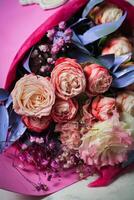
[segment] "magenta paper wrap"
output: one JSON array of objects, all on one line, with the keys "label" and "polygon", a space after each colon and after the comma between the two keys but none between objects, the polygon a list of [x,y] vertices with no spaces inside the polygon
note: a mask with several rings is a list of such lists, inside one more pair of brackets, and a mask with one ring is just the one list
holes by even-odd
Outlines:
[{"label": "magenta paper wrap", "polygon": [[[1,74],[2,73],[4,78],[0,83],[0,87],[4,82],[6,74],[7,76],[5,87],[5,88],[9,89],[15,78],[16,70],[19,62],[23,59],[25,54],[34,44],[38,42],[47,31],[48,30],[59,23],[62,20],[67,20],[79,10],[88,0],[70,0],[63,6],[57,9],[45,12],[36,6],[21,7],[17,0],[12,2],[12,5],[10,0],[1,0],[0,4],[2,15],[4,22],[0,28],[3,35],[1,38],[1,43],[4,49],[0,55],[0,59],[2,62]],[[73,170],[64,171],[61,175],[61,181],[58,177],[49,182],[47,180],[46,183],[50,189],[46,192],[42,191],[36,191],[32,184],[29,183],[12,165],[12,159],[8,158],[7,154],[14,150],[14,147],[11,147],[8,152],[0,156],[0,188],[6,189],[12,191],[28,195],[47,195],[57,191],[79,180]],[[128,22],[133,25],[134,12],[134,8],[129,3],[122,1],[110,0],[107,2],[111,2],[116,4],[123,9],[129,11],[128,18]],[[37,180],[37,176],[33,173],[27,173],[22,170],[22,174],[29,178],[34,182],[38,181]],[[41,177],[45,180],[42,173]],[[9,69],[8,75],[7,75],[8,67]]]}]

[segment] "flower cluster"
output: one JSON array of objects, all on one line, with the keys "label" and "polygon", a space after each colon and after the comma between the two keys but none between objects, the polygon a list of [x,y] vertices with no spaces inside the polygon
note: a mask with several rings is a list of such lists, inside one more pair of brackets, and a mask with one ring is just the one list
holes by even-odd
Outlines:
[{"label": "flower cluster", "polygon": [[43,76],[50,76],[50,74],[58,57],[65,53],[68,48],[69,48],[71,41],[72,35],[72,31],[70,28],[66,28],[66,23],[64,22],[60,22],[57,27],[53,28],[47,32],[43,39],[37,44],[35,46],[32,50],[29,60],[30,67],[31,71],[35,73],[35,74],[39,74]]},{"label": "flower cluster", "polygon": [[[91,168],[98,169],[105,166],[112,166],[120,164],[127,160],[128,156],[128,152],[134,148],[134,128],[133,124],[134,116],[134,92],[124,84],[130,82],[132,88],[133,84],[133,45],[130,39],[123,34],[119,33],[117,38],[114,34],[104,38],[103,46],[99,40],[96,41],[97,46],[101,46],[100,50],[95,59],[89,54],[90,43],[86,46],[81,46],[82,35],[75,35],[71,29],[74,25],[70,28],[66,28],[66,24],[62,22],[55,27],[48,31],[43,39],[34,46],[30,54],[29,62],[32,73],[25,75],[17,81],[11,93],[13,101],[13,108],[16,113],[20,115],[22,120],[25,125],[30,136],[29,142],[36,146],[35,151],[33,146],[26,148],[26,152],[34,152],[32,160],[38,157],[37,166],[44,169],[47,165],[48,169],[51,164],[64,168],[70,168],[77,165],[90,166]],[[110,24],[119,20],[124,15],[123,10],[112,4],[108,4],[104,3],[97,6],[90,11],[86,19],[79,20],[75,24],[79,24],[79,28],[88,29],[81,22],[88,24],[89,16],[95,26],[103,27],[106,24]],[[75,56],[74,52],[68,53],[69,48],[80,49],[80,59],[85,55],[90,58],[87,62],[79,61],[79,55]],[[119,89],[115,89],[113,82],[116,77],[117,83]],[[78,41],[72,42],[72,35]],[[125,83],[124,79],[124,75],[128,75]],[[99,29],[95,29],[97,36]],[[54,162],[49,162],[52,158]],[[46,158],[45,156],[45,150],[47,153]],[[51,137],[54,138],[51,143]]]},{"label": "flower cluster", "polygon": [[[99,167],[107,165],[112,165],[120,163],[127,159],[127,152],[132,148],[133,139],[129,130],[124,128],[125,127],[120,120],[120,112],[127,112],[133,116],[133,106],[134,96],[133,92],[119,93],[116,98],[106,96],[104,93],[109,90],[112,82],[112,78],[107,69],[97,64],[86,65],[84,69],[74,59],[66,58],[59,58],[56,62],[50,78],[38,76],[32,74],[23,76],[16,84],[12,92],[13,103],[13,107],[16,112],[21,115],[23,121],[29,130],[36,132],[43,132],[49,126],[52,121],[55,123],[55,132],[59,132],[59,138],[63,146],[72,151],[73,150],[80,153],[80,157],[87,165],[95,165]],[[80,105],[79,99],[84,92],[87,96],[86,100]]]}]

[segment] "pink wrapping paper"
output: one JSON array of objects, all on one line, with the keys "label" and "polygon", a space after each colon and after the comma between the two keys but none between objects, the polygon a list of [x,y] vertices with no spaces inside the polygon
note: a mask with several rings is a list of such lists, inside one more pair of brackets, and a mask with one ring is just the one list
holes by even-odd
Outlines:
[{"label": "pink wrapping paper", "polygon": [[[31,6],[27,7],[20,7],[16,2],[12,8],[10,8],[7,19],[12,14],[14,15],[13,11],[15,7],[16,17],[21,18],[21,23],[25,24],[20,31],[17,26],[20,22],[14,18],[15,22],[8,27],[6,27],[6,34],[3,38],[3,45],[5,49],[5,54],[3,60],[2,58],[3,65],[2,69],[6,76],[8,69],[3,67],[5,65],[9,66],[12,60],[13,60],[8,73],[6,84],[5,88],[9,89],[12,83],[15,78],[15,74],[17,65],[23,58],[25,54],[36,42],[40,40],[45,33],[51,28],[56,25],[62,20],[66,20],[76,13],[77,10],[83,6],[86,2],[86,0],[76,0],[74,4],[74,0],[70,0],[67,4],[55,10],[47,12],[45,21],[41,18],[43,18],[44,11],[38,10],[39,8]],[[13,164],[12,160],[6,156],[8,152],[11,153],[14,148],[10,148],[6,154],[0,155],[0,188],[1,188],[19,193],[29,195],[47,195],[57,191],[77,181],[78,181],[78,177],[74,172],[74,170],[70,170],[66,171],[61,174],[62,178],[61,182],[58,177],[49,182],[46,179],[46,183],[50,189],[46,192],[42,191],[36,191],[32,184],[31,184],[11,165]],[[35,16],[31,14],[29,18],[27,14],[28,10],[24,10],[27,9],[32,12],[35,11],[38,16],[41,11],[41,16],[39,20],[37,20],[36,25],[31,24],[35,17]],[[28,173],[21,170],[22,174],[27,177],[34,182],[39,181],[35,173]],[[17,39],[11,38],[11,40],[15,41],[15,44],[8,43],[10,44],[4,45],[8,38],[10,33],[10,29],[14,30],[13,31],[12,36]],[[5,4],[3,0],[3,5],[5,8],[5,13],[8,0]],[[8,48],[11,45],[13,49],[12,53]],[[41,177],[45,182],[45,178],[41,172]],[[19,33],[17,37],[15,32],[16,28]],[[18,51],[14,59],[13,59],[13,55]],[[4,11],[2,15],[5,15]],[[9,58],[6,60],[7,56]],[[25,13],[27,16],[26,18]]]},{"label": "pink wrapping paper", "polygon": [[[0,7],[3,6],[2,12],[2,16],[5,22],[2,24],[1,31],[3,33],[3,37],[1,41],[3,48],[3,54],[0,55],[0,59],[2,62],[2,72],[4,78],[7,73],[9,65],[11,64],[8,75],[6,81],[5,88],[9,89],[11,85],[15,78],[16,69],[18,64],[23,58],[25,54],[36,42],[40,40],[47,30],[58,24],[62,20],[66,20],[70,18],[74,14],[88,1],[86,0],[71,0],[63,6],[57,9],[44,13],[39,7],[35,6],[22,7],[19,5],[17,0],[10,5],[10,0],[1,0]],[[62,173],[62,179],[61,181],[57,178],[50,182],[47,182],[49,189],[47,192],[41,191],[36,191],[34,187],[27,181],[23,177],[12,165],[12,160],[7,157],[6,154],[0,155],[0,187],[9,190],[28,195],[47,195],[57,191],[79,180],[77,176],[71,169]],[[118,2],[115,0],[109,0],[110,2],[117,3],[120,7],[130,11],[128,17],[129,22],[133,25],[134,12],[134,8],[127,3],[123,1]],[[34,173],[29,173],[22,171],[22,174],[29,178],[35,182],[38,180]],[[5,78],[0,82],[0,85],[3,85]],[[13,16],[16,18],[11,19],[12,23],[8,20]],[[7,151],[11,152],[14,148],[11,148]],[[41,175],[44,180],[46,178]],[[16,53],[15,59],[13,58]],[[8,8],[8,2],[10,6]]]}]

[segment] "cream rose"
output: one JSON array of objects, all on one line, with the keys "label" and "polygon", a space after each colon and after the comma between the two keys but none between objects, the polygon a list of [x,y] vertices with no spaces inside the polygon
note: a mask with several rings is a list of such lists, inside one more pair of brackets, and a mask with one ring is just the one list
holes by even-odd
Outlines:
[{"label": "cream rose", "polygon": [[50,114],[52,107],[55,102],[55,94],[54,89],[51,83],[48,78],[45,78],[40,76],[36,76],[32,74],[28,75],[26,75],[23,77],[18,81],[17,82],[11,94],[13,99],[13,108],[17,114],[33,117],[37,117],[40,118],[44,116],[48,116]]},{"label": "cream rose", "polygon": [[119,8],[114,5],[110,4],[107,4],[102,6],[97,6],[90,12],[91,18],[92,16],[96,24],[103,24],[116,21],[123,15],[123,11]]},{"label": "cream rose", "polygon": [[119,93],[116,99],[117,105],[120,111],[122,112],[126,112],[133,116],[134,116],[134,92],[132,91],[125,91],[120,93]]},{"label": "cream rose", "polygon": [[[102,55],[113,54],[117,57],[118,56],[124,55],[130,53],[132,53],[133,49],[133,48],[129,40],[125,37],[116,37],[118,38],[114,38],[109,41],[106,45],[102,51]],[[128,59],[131,59],[131,55],[130,58]]]},{"label": "cream rose", "polygon": [[124,127],[120,121],[115,117],[114,119],[114,117],[102,122],[95,123],[88,133],[86,134],[81,138],[82,142],[81,146],[79,147],[79,151],[81,159],[87,164],[92,166],[101,167],[109,165],[113,166],[117,164],[121,163],[126,160],[127,160],[127,154],[129,150],[133,149],[133,139],[129,130],[124,129]]}]

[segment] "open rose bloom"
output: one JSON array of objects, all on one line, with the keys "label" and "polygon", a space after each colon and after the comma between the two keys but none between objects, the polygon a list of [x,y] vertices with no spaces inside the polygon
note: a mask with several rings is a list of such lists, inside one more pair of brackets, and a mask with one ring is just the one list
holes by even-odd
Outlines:
[{"label": "open rose bloom", "polygon": [[134,27],[133,23],[134,13],[134,9],[129,3],[119,0],[96,1],[78,0],[69,0],[66,4],[54,11],[52,16],[36,29],[32,30],[30,37],[25,41],[17,53],[10,67],[5,86],[5,89],[0,89],[0,114],[1,118],[0,127],[0,163],[0,187],[8,190],[15,191],[19,193],[38,196],[51,194],[94,173],[98,173],[101,177],[89,185],[97,187],[107,185],[121,172],[125,170],[125,166],[133,164],[129,155],[134,148],[134,93],[130,86],[134,85],[133,35]]}]

